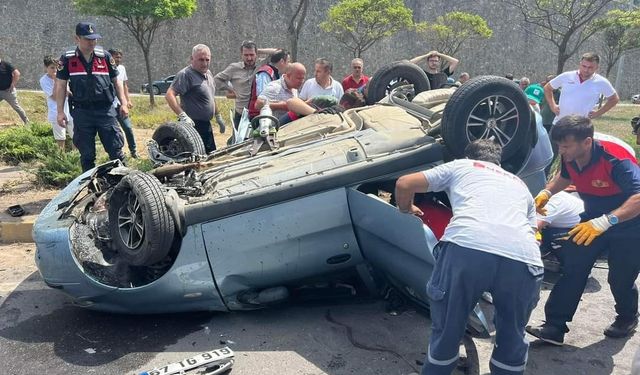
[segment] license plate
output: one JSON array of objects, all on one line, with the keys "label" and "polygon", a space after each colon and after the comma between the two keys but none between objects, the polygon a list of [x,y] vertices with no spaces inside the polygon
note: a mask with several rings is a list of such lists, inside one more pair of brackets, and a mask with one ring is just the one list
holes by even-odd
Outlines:
[{"label": "license plate", "polygon": [[185,359],[179,362],[169,364],[163,367],[158,368],[140,373],[139,375],[169,375],[183,372],[194,369],[220,361],[221,362],[232,362],[234,355],[233,351],[227,347],[223,348],[201,353],[190,358]]}]

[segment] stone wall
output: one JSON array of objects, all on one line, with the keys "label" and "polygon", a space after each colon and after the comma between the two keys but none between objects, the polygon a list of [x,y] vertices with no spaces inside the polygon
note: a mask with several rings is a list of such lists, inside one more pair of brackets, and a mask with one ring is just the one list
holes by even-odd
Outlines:
[{"label": "stone wall", "polygon": [[[288,47],[286,28],[295,6],[296,0],[256,0],[249,2],[230,0],[200,0],[197,12],[190,19],[173,21],[161,27],[152,46],[152,77],[156,79],[176,72],[187,64],[191,46],[203,42],[212,48],[213,58],[211,70],[215,73],[233,61],[239,60],[238,47],[243,39],[253,39],[262,47]],[[104,17],[79,16],[74,10],[70,0],[3,0],[0,4],[0,56],[13,63],[23,73],[19,88],[38,88],[38,79],[42,72],[42,57],[46,54],[60,55],[67,47],[73,47],[74,24],[82,20],[94,21],[104,38],[100,43],[105,47],[119,47],[125,51],[124,63],[128,71],[131,91],[137,92],[146,78],[143,56],[135,40],[121,24]],[[458,72],[467,71],[472,75],[513,73],[517,77],[525,75],[536,81],[555,71],[555,51],[552,45],[532,35],[522,21],[518,10],[509,8],[497,1],[487,0],[461,0],[457,1],[435,0],[404,0],[413,11],[416,21],[431,20],[437,16],[453,10],[471,11],[484,16],[495,33],[490,40],[466,47],[459,55],[461,62]],[[315,57],[326,57],[334,62],[334,76],[341,78],[347,71],[352,55],[319,29],[319,23],[324,19],[327,9],[336,0],[312,0],[304,28],[299,41],[299,59],[311,71]],[[383,41],[364,53],[365,73],[371,74],[379,67],[390,61],[409,58],[429,51],[430,47],[413,32],[403,32]],[[627,55],[618,89],[623,98],[628,99],[630,95],[640,92],[640,52]],[[574,69],[577,65],[577,55],[564,69]],[[610,80],[615,82],[615,67]],[[584,47],[581,53],[595,45]],[[245,8],[249,4],[253,4],[253,8]]]}]

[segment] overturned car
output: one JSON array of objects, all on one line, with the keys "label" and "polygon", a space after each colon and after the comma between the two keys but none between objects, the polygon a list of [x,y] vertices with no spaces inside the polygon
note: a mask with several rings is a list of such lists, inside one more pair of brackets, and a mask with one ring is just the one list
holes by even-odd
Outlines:
[{"label": "overturned car", "polygon": [[[386,68],[372,80],[373,90],[387,95],[380,103],[335,114],[313,114],[278,129],[276,147],[250,151],[256,144],[251,140],[206,155],[195,130],[176,124],[164,124],[155,131],[151,158],[168,162],[147,173],[131,170],[115,160],[84,173],[66,187],[43,211],[34,225],[37,265],[46,284],[72,296],[77,305],[92,309],[130,313],[154,313],[203,310],[252,310],[303,296],[310,291],[347,284],[349,294],[362,292],[378,295],[391,287],[422,306],[428,304],[425,286],[434,264],[431,251],[451,216],[445,197],[434,194],[423,197],[424,220],[400,212],[377,192],[392,192],[395,179],[406,173],[427,169],[462,155],[465,145],[477,138],[492,138],[503,145],[503,166],[535,185],[551,157],[539,139],[546,136],[518,86],[503,78],[486,76],[476,78],[459,87],[417,93],[403,84],[429,85],[424,73],[413,64],[401,62]],[[471,319],[473,331],[486,333],[489,320],[479,305]]]}]

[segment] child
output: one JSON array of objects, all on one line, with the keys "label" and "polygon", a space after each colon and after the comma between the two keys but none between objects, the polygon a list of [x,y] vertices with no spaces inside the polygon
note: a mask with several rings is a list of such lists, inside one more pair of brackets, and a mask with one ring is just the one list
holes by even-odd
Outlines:
[{"label": "child", "polygon": [[71,138],[73,138],[73,120],[70,115],[67,100],[65,103],[64,111],[69,121],[66,128],[62,127],[57,124],[57,104],[54,96],[55,92],[54,88],[55,84],[56,70],[59,62],[51,55],[44,56],[44,65],[46,73],[40,79],[40,86],[46,95],[48,110],[48,120],[52,126],[54,138],[59,146],[63,151],[65,147],[66,131],[68,131]]}]

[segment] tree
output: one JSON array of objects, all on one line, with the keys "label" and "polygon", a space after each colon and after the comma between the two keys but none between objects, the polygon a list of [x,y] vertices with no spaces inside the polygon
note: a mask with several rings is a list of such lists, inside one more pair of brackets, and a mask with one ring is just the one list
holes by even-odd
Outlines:
[{"label": "tree", "polygon": [[[79,12],[83,14],[110,17],[124,24],[134,37],[141,48],[144,56],[149,87],[152,87],[152,80],[150,60],[150,50],[157,29],[167,21],[189,17],[195,12],[198,0],[73,0],[73,4]],[[155,107],[154,91],[150,89],[150,105]]]},{"label": "tree", "polygon": [[353,57],[361,57],[362,53],[384,38],[392,35],[401,30],[413,27],[412,10],[406,7],[403,0],[342,0],[329,8],[326,20],[320,24],[321,29],[330,34],[340,43],[353,52]]},{"label": "tree", "polygon": [[602,18],[593,24],[593,27],[597,28],[602,35],[601,48],[606,65],[605,74],[608,78],[613,67],[619,60],[623,53],[640,47],[640,10],[626,11],[617,9],[610,11]]},{"label": "tree", "polygon": [[608,7],[618,0],[501,0],[507,4],[513,6],[521,11],[525,22],[533,26],[531,33],[543,39],[550,41],[558,49],[556,74],[563,72],[566,61],[574,55],[591,36],[598,30],[588,26],[600,16]]},{"label": "tree", "polygon": [[290,40],[291,55],[292,61],[297,61],[298,45],[299,35],[304,24],[309,4],[309,0],[299,0],[298,6],[297,6],[295,11],[289,22],[288,29]]},{"label": "tree", "polygon": [[493,32],[489,27],[485,19],[478,15],[460,11],[454,11],[438,17],[433,23],[423,22],[416,25],[417,32],[425,38],[430,44],[430,49],[439,51],[447,55],[453,56],[457,54],[463,44],[484,39],[488,39],[492,36]]}]

